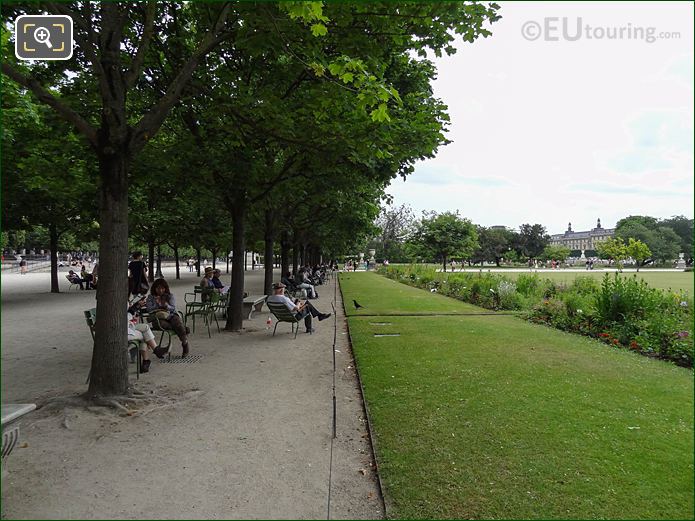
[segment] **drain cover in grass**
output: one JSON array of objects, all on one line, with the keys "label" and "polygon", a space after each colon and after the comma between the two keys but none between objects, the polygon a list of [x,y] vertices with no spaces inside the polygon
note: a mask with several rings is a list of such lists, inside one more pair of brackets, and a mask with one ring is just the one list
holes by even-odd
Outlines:
[{"label": "drain cover in grass", "polygon": [[388,325],[392,325],[392,323],[386,322],[382,322],[370,323],[372,322],[368,323],[371,325],[382,326]]},{"label": "drain cover in grass", "polygon": [[374,337],[397,337],[401,336],[400,333],[394,333],[390,334],[374,334]]}]

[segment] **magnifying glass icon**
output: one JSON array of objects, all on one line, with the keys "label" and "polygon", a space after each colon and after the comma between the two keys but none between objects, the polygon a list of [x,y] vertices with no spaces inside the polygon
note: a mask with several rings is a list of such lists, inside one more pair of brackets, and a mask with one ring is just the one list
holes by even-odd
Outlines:
[{"label": "magnifying glass icon", "polygon": [[34,32],[34,37],[37,42],[44,44],[50,49],[52,46],[49,40],[50,38],[50,32],[44,27],[39,26]]}]

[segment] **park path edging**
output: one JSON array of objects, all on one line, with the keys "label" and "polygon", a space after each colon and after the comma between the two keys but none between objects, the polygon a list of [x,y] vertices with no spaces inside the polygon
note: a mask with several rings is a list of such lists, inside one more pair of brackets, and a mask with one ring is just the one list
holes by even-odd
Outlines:
[{"label": "park path edging", "polygon": [[341,301],[345,318],[345,322],[347,333],[347,341],[350,348],[350,355],[352,359],[361,398],[363,411],[364,411],[369,437],[369,444],[372,457],[375,463],[375,471],[378,487],[379,498],[384,510],[384,517],[388,520],[391,506],[386,499],[380,473],[380,463],[378,457],[377,444],[372,427],[371,417],[368,405],[365,396],[359,367],[356,361],[350,330],[347,311],[345,308],[345,302],[339,274],[337,280],[340,291]]}]

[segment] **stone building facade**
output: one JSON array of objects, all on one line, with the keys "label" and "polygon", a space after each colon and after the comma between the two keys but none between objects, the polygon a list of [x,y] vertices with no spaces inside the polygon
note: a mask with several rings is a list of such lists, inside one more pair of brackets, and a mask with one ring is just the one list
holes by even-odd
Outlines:
[{"label": "stone building facade", "polygon": [[600,219],[598,219],[596,227],[588,231],[580,231],[576,232],[572,230],[570,222],[567,230],[562,234],[557,234],[551,235],[550,245],[564,246],[572,251],[578,251],[595,250],[598,242],[605,240],[614,236],[615,229],[606,229],[602,228]]}]

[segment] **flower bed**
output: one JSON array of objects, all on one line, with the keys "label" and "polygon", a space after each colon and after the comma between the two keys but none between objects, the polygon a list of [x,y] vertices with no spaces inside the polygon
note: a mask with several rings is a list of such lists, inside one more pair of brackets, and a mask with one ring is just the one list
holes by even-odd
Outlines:
[{"label": "flower bed", "polygon": [[625,348],[650,356],[673,361],[679,365],[693,367],[693,300],[683,293],[654,289],[635,275],[606,274],[600,283],[589,277],[579,276],[568,286],[532,274],[521,274],[515,282],[500,273],[442,273],[426,267],[412,265],[408,266],[388,266],[379,270],[383,275],[394,280],[494,310],[518,310],[522,316],[531,321],[596,338],[615,348]]}]

